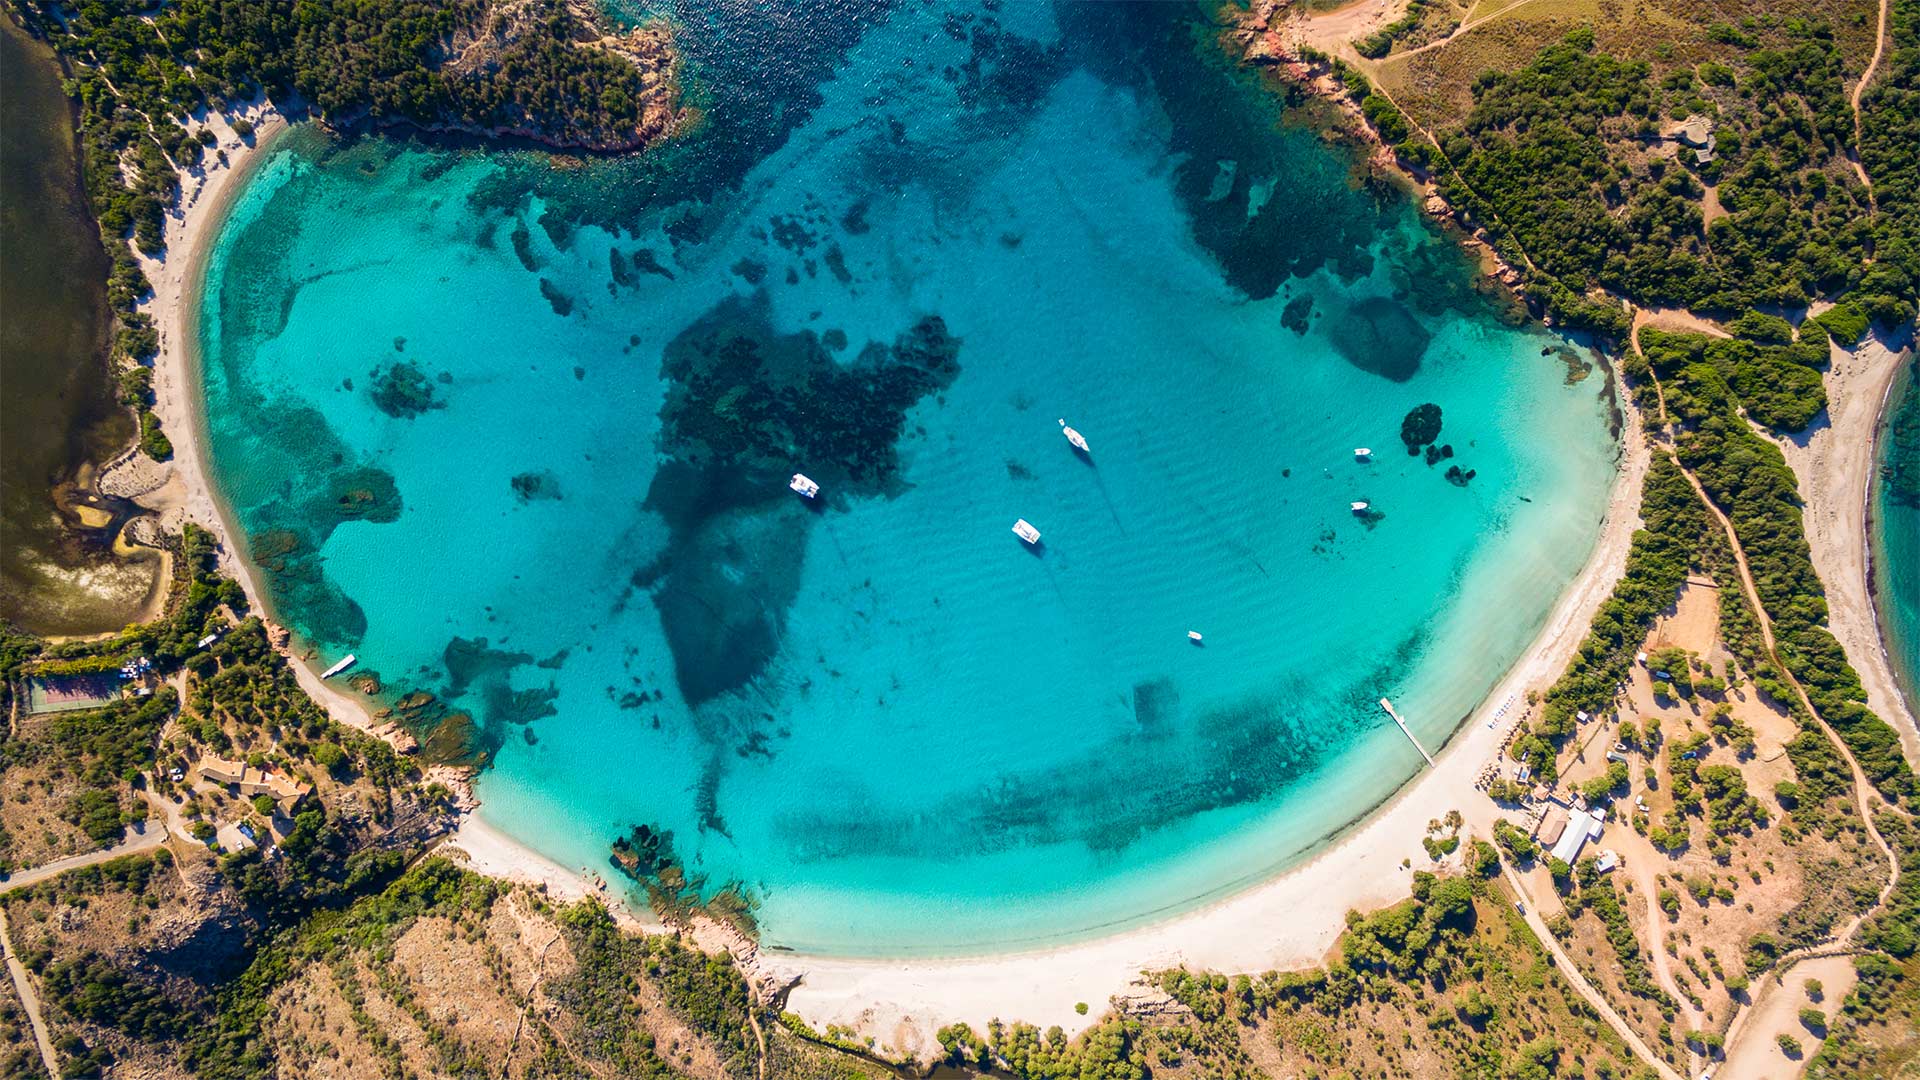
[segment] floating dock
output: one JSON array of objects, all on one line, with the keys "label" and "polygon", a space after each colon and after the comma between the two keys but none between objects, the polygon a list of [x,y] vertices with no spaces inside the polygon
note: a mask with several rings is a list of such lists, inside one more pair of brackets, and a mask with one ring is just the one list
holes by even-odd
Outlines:
[{"label": "floating dock", "polygon": [[1383,697],[1379,702],[1381,706],[1394,721],[1422,755],[1429,767],[1435,767],[1435,761],[1418,741],[1403,718],[1398,714],[1388,699]]},{"label": "floating dock", "polygon": [[356,663],[357,657],[353,654],[349,654],[344,658],[321,673],[321,679],[328,679],[348,669]]}]

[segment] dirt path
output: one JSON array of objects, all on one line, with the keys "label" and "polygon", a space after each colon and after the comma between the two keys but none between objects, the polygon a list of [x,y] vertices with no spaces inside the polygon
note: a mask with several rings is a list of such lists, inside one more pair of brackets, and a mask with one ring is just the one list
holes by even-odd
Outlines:
[{"label": "dirt path", "polygon": [[1877,211],[1871,180],[1858,159],[1858,149],[1862,141],[1863,127],[1861,112],[1861,102],[1864,92],[1882,59],[1886,42],[1889,11],[1889,0],[1879,0],[1875,50],[1867,66],[1851,94],[1850,101],[1854,120],[1855,134],[1854,152],[1849,155],[1849,161],[1868,194],[1870,209]]},{"label": "dirt path", "polygon": [[[1615,839],[1616,846],[1629,849],[1625,854],[1626,866],[1634,878],[1636,889],[1644,898],[1650,940],[1648,944],[1652,967],[1657,984],[1673,1000],[1688,1030],[1697,1031],[1700,1027],[1698,1010],[1693,1006],[1691,998],[1681,990],[1673,973],[1671,958],[1666,951],[1666,915],[1658,903],[1659,884],[1656,878],[1656,864],[1651,860],[1652,845],[1629,830],[1626,835]],[[1690,1072],[1698,1063],[1698,1055],[1689,1050]]]},{"label": "dirt path", "polygon": [[16,872],[0,883],[0,893],[31,886],[54,877],[71,869],[102,863],[121,856],[154,849],[163,845],[167,837],[166,828],[148,829],[143,822],[130,827],[128,836],[119,843],[109,848],[61,859],[33,868]]},{"label": "dirt path", "polygon": [[1535,0],[1513,0],[1513,1],[1481,17],[1464,19],[1452,32],[1445,37],[1418,47],[1382,57],[1377,63],[1381,65],[1416,55],[1448,44],[1468,31],[1495,19]]},{"label": "dirt path", "polygon": [[[1871,801],[1873,790],[1852,751],[1819,714],[1796,675],[1781,661],[1770,617],[1760,599],[1744,549],[1729,518],[1706,491],[1696,476],[1680,462],[1673,447],[1671,426],[1662,385],[1656,375],[1653,382],[1659,398],[1661,441],[1666,454],[1684,476],[1725,534],[1731,549],[1743,592],[1758,624],[1767,657],[1790,687],[1808,716],[1816,723],[1845,762],[1851,774],[1855,804],[1867,834],[1888,862],[1889,876],[1874,905],[1855,916],[1824,951],[1847,947],[1867,917],[1884,905],[1898,882],[1899,865],[1897,856],[1873,822]],[[1738,1011],[1729,1027],[1729,1033],[1738,1037],[1726,1040],[1727,1055],[1757,1053],[1745,1046],[1755,1033],[1767,1030],[1766,1025],[1743,1023],[1753,1006]],[[1637,324],[1631,342],[1637,354],[1640,350]],[[1782,970],[1793,963],[1791,952],[1780,966]],[[1799,950],[1803,956],[1812,950]]]},{"label": "dirt path", "polygon": [[0,951],[4,951],[4,961],[33,1032],[36,1044],[49,1077],[58,1080],[60,1073],[58,1062],[41,1010],[39,1000],[30,983],[27,972],[14,951],[10,937],[10,930],[3,910],[0,910]]},{"label": "dirt path", "polygon": [[1502,872],[1511,890],[1526,903],[1523,917],[1551,958],[1559,972],[1643,1062],[1654,1070],[1665,1080],[1685,1080],[1680,1073],[1654,1054],[1651,1049],[1615,1010],[1602,994],[1590,984],[1553,936],[1539,912],[1540,908],[1527,891],[1517,873],[1503,861]]}]

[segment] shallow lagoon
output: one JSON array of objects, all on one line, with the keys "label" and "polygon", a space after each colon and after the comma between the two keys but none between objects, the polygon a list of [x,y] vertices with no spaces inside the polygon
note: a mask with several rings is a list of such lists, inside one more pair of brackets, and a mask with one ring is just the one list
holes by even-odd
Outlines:
[{"label": "shallow lagoon", "polygon": [[[605,162],[577,168],[536,155],[300,136],[283,145],[237,202],[210,266],[200,334],[217,478],[286,619],[332,658],[353,650],[390,685],[426,687],[476,718],[493,765],[478,782],[486,819],[567,864],[605,868],[608,843],[637,823],[666,828],[692,871],[755,893],[767,944],[835,953],[950,953],[1058,942],[1192,906],[1294,862],[1411,775],[1420,759],[1375,703],[1387,695],[1435,750],[1529,641],[1592,547],[1616,455],[1601,378],[1538,330],[1503,326],[1449,243],[1428,234],[1405,199],[1363,191],[1346,155],[1284,120],[1274,98],[1219,66],[1198,17],[1147,4],[1091,27],[1088,8],[904,9],[858,36],[782,109],[712,107],[713,130],[672,151],[677,183]],[[740,116],[780,116],[753,159],[700,170],[693,158]],[[1422,401],[1439,403],[1454,460],[1430,466],[1399,445],[1400,418]],[[796,469],[827,486],[813,507],[784,489]],[[718,14],[688,30],[710,48],[731,29]],[[1008,531],[1019,516],[1046,534],[1036,555]],[[1060,436],[1064,417],[1092,442],[1084,460]],[[1381,512],[1370,525],[1348,511],[1355,498]]]}]

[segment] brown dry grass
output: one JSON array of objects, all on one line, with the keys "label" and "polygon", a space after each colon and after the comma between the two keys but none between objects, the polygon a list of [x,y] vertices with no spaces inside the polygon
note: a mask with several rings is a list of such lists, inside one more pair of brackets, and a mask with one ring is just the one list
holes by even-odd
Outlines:
[{"label": "brown dry grass", "polygon": [[[1631,816],[1631,827],[1620,826],[1617,812],[1600,845],[1620,852],[1625,865],[1614,875],[1636,937],[1650,953],[1662,940],[1666,959],[1654,958],[1655,971],[1665,968],[1680,1008],[1665,1046],[1683,1071],[1688,1062],[1684,1039],[1688,1029],[1724,1032],[1746,992],[1728,990],[1729,977],[1738,985],[1748,944],[1755,935],[1816,922],[1845,923],[1859,894],[1870,896],[1878,884],[1876,857],[1851,815],[1841,815],[1832,837],[1792,828],[1772,793],[1781,782],[1796,778],[1784,746],[1798,731],[1791,717],[1747,688],[1734,687],[1725,697],[1734,718],[1754,732],[1753,753],[1742,756],[1731,743],[1710,743],[1701,763],[1735,766],[1768,814],[1768,825],[1736,838],[1724,864],[1709,851],[1707,822],[1689,817],[1690,845],[1673,854],[1660,851],[1645,837],[1649,826],[1662,822],[1674,804],[1666,752],[1631,754],[1631,794],[1615,805]],[[1656,1047],[1665,1017],[1650,1000],[1633,996],[1626,988],[1625,973],[1598,917],[1577,917],[1567,951],[1643,1036]],[[1650,630],[1645,649],[1686,648],[1722,672],[1730,655],[1719,634],[1718,594],[1710,583],[1685,585],[1676,603]],[[1662,701],[1653,696],[1649,671],[1636,665],[1621,715],[1642,727],[1656,722],[1666,743],[1707,732],[1712,700]],[[1561,771],[1574,784],[1602,773],[1615,726],[1602,723],[1583,757],[1575,750]],[[1663,888],[1680,896],[1680,912],[1672,918],[1652,903]],[[1732,895],[1693,899],[1688,883],[1726,890]],[[1648,786],[1643,771],[1651,764],[1657,781]],[[1646,801],[1647,813],[1631,810],[1637,798]]]},{"label": "brown dry grass", "polygon": [[89,788],[78,777],[49,763],[36,763],[0,769],[0,827],[6,834],[6,858],[15,867],[32,867],[64,857],[100,848],[81,828],[62,817],[74,798]]},{"label": "brown dry grass", "polygon": [[1472,106],[1471,83],[1483,71],[1521,68],[1542,48],[1578,26],[1594,27],[1597,47],[1618,56],[1648,61],[1657,77],[1675,68],[1726,59],[1740,50],[1708,39],[1708,30],[1716,24],[1740,25],[1744,20],[1769,16],[1819,19],[1831,25],[1848,71],[1863,70],[1873,50],[1877,4],[1866,0],[1534,0],[1511,8],[1498,0],[1481,0],[1469,17],[1488,19],[1442,45],[1416,54],[1391,56],[1378,63],[1375,77],[1415,120],[1431,130],[1457,124]]}]

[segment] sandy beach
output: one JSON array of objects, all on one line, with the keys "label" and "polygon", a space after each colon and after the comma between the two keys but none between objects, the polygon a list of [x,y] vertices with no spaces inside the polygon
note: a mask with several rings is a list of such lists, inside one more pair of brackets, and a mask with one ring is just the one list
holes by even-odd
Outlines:
[{"label": "sandy beach", "polygon": [[[1477,775],[1497,754],[1520,710],[1513,707],[1497,726],[1487,721],[1499,706],[1557,678],[1621,571],[1637,517],[1638,493],[1650,455],[1636,425],[1629,423],[1626,451],[1604,526],[1586,566],[1556,606],[1541,634],[1425,772],[1320,855],[1266,883],[1193,912],[1102,939],[1044,951],[952,960],[848,960],[736,950],[757,981],[793,986],[788,1006],[815,1025],[842,1024],[874,1036],[889,1052],[927,1055],[938,1027],[962,1019],[981,1029],[993,1017],[1015,1018],[1076,1032],[1097,1020],[1111,998],[1157,996],[1139,983],[1141,971],[1181,964],[1237,972],[1306,966],[1319,962],[1335,944],[1347,911],[1395,903],[1407,894],[1411,866],[1432,865],[1420,843],[1429,821],[1458,809],[1470,833],[1486,834],[1497,808],[1473,787]],[[183,176],[182,205],[167,222],[168,258],[144,263],[155,290],[148,306],[159,327],[161,346],[155,369],[156,409],[175,442],[176,459],[141,501],[162,513],[170,527],[189,519],[222,537],[224,567],[241,582],[258,609],[267,610],[260,584],[230,543],[233,535],[206,473],[191,335],[199,276],[233,191],[287,123],[268,108],[250,111],[258,133],[253,146],[244,145],[220,116],[208,119],[230,164]],[[468,813],[447,843],[475,870],[540,887],[557,898],[599,897],[630,925],[658,927],[648,913],[631,911],[592,869],[561,866]],[[310,665],[295,662],[299,682],[337,721],[383,734],[358,698],[322,682]]]},{"label": "sandy beach", "polygon": [[1867,528],[1871,487],[1876,471],[1875,432],[1891,386],[1905,355],[1871,336],[1852,351],[1831,346],[1831,369],[1827,377],[1829,412],[1806,434],[1778,441],[1798,478],[1812,558],[1827,595],[1830,627],[1859,674],[1871,708],[1898,731],[1908,762],[1920,768],[1920,729],[1895,681],[1872,601],[1869,578],[1871,567]]},{"label": "sandy beach", "polygon": [[[158,514],[165,531],[175,532],[188,520],[219,537],[221,569],[241,582],[255,611],[270,612],[265,595],[250,566],[239,554],[206,466],[204,429],[199,403],[194,342],[198,284],[229,204],[248,176],[290,125],[271,105],[260,104],[228,114],[210,113],[199,123],[216,135],[215,149],[226,152],[228,164],[220,165],[211,152],[201,166],[180,172],[180,204],[167,215],[165,256],[159,260],[135,253],[153,288],[143,308],[155,321],[160,346],[154,364],[155,409],[174,446],[172,461],[157,465],[137,453],[118,465],[104,481]],[[300,686],[339,723],[391,739],[391,726],[376,723],[356,697],[321,681],[309,664],[293,664]],[[251,141],[236,135],[230,121],[242,118],[254,124]]]},{"label": "sandy beach", "polygon": [[[742,942],[734,950],[757,983],[792,986],[787,1006],[817,1027],[839,1024],[874,1037],[885,1053],[929,1056],[937,1028],[961,1020],[981,1031],[991,1018],[1017,1019],[1074,1033],[1097,1021],[1111,1000],[1160,996],[1140,981],[1142,971],[1180,965],[1236,972],[1306,967],[1323,961],[1342,931],[1346,912],[1398,902],[1408,894],[1411,867],[1433,866],[1421,844],[1428,822],[1459,810],[1468,834],[1487,835],[1498,810],[1474,785],[1522,716],[1525,693],[1544,688],[1562,671],[1624,568],[1650,453],[1631,415],[1607,516],[1587,563],[1552,611],[1542,631],[1426,771],[1314,858],[1262,884],[1186,914],[1093,941],[1046,950],[963,959],[864,960],[759,952]],[[184,175],[181,205],[167,222],[168,258],[143,262],[155,289],[148,306],[159,327],[161,346],[155,370],[156,409],[176,445],[169,467],[147,470],[141,501],[160,512],[171,528],[189,519],[222,537],[224,567],[242,583],[258,610],[269,611],[260,584],[237,551],[206,467],[192,335],[199,277],[232,193],[287,124],[268,107],[248,111],[258,133],[253,146],[245,146],[222,117],[207,120],[230,163]],[[1890,679],[1866,589],[1864,496],[1872,468],[1870,436],[1898,357],[1876,343],[1835,357],[1832,424],[1787,450],[1809,502],[1808,523],[1817,563],[1832,595],[1834,627],[1867,681],[1874,706],[1897,725],[1913,754],[1920,742]],[[629,909],[593,868],[561,866],[469,813],[445,843],[477,871],[533,885],[559,900],[598,897],[632,927],[658,928],[650,913]],[[299,682],[338,722],[389,736],[356,696],[322,682],[310,665],[295,662]]]},{"label": "sandy beach", "polygon": [[1071,1035],[1098,1020],[1110,998],[1158,997],[1140,982],[1141,971],[1180,965],[1233,972],[1310,967],[1325,958],[1344,928],[1346,911],[1390,905],[1408,896],[1411,871],[1401,866],[1433,867],[1421,843],[1429,821],[1459,810],[1468,833],[1488,835],[1498,808],[1473,786],[1478,772],[1496,756],[1521,711],[1518,705],[1498,724],[1488,724],[1501,703],[1552,683],[1586,635],[1592,616],[1623,572],[1632,534],[1639,527],[1638,498],[1651,454],[1630,417],[1623,460],[1600,536],[1582,572],[1556,605],[1544,629],[1427,770],[1319,856],[1261,885],[1196,911],[1104,939],[1048,950],[955,960],[854,960],[760,953],[755,966],[778,983],[800,980],[789,996],[789,1007],[815,1025],[840,1024],[873,1036],[892,1051],[925,1054],[938,1027],[962,1019],[981,1031],[992,1017],[1060,1026]]},{"label": "sandy beach", "polygon": [[[154,365],[155,410],[174,445],[173,460],[158,464],[136,453],[123,460],[111,481],[118,490],[159,515],[164,529],[175,532],[188,520],[219,537],[221,569],[241,583],[254,610],[271,614],[266,595],[251,566],[239,554],[223,503],[216,496],[206,462],[205,430],[199,400],[195,330],[200,279],[232,198],[290,125],[271,105],[259,105],[227,115],[210,114],[201,123],[215,133],[217,149],[226,151],[228,164],[220,165],[210,152],[204,167],[181,171],[181,201],[166,219],[166,255],[156,260],[136,253],[153,289],[144,309],[154,318],[160,342]],[[479,872],[538,887],[561,900],[601,897],[623,923],[638,928],[660,929],[650,912],[632,910],[584,869],[569,869],[517,843],[473,816],[465,771],[444,766],[428,772],[459,793],[468,810],[450,841]],[[338,722],[407,748],[412,739],[371,715],[362,699],[322,680],[314,666],[295,656],[290,664],[302,689]],[[240,139],[231,126],[231,119],[249,119],[256,131],[251,141]]]}]

